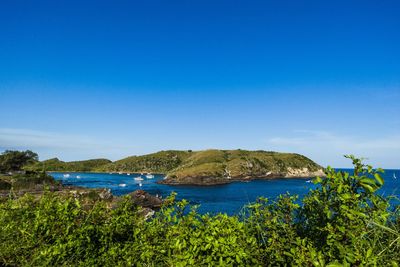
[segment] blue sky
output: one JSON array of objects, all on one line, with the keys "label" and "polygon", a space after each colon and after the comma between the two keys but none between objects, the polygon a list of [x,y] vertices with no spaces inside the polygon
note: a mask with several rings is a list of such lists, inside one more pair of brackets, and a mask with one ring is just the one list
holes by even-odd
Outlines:
[{"label": "blue sky", "polygon": [[350,165],[341,155],[352,154],[368,158],[368,163],[387,168],[400,168],[400,2],[396,1],[95,1],[13,1],[0,2],[0,149],[31,149],[38,152],[42,159],[57,157],[64,160],[77,160],[98,157],[117,159],[130,155],[143,154],[165,149],[259,149],[301,153],[324,165],[343,167]]}]

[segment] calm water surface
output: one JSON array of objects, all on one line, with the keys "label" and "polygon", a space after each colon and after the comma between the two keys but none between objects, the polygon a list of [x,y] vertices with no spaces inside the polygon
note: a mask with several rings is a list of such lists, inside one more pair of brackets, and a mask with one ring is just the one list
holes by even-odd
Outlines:
[{"label": "calm water surface", "polygon": [[[311,183],[306,183],[307,179],[286,179],[264,180],[256,180],[248,182],[235,182],[230,184],[224,185],[201,187],[203,186],[173,186],[156,184],[155,182],[163,179],[164,175],[157,175],[152,179],[148,179],[143,175],[143,181],[135,181],[134,178],[141,175],[137,174],[133,174],[129,175],[125,174],[92,173],[70,173],[68,178],[64,177],[65,172],[59,172],[55,173],[50,173],[55,179],[60,180],[65,184],[85,187],[90,188],[109,188],[114,195],[123,195],[139,189],[143,189],[151,194],[165,197],[174,192],[178,193],[177,199],[187,199],[192,204],[200,204],[199,212],[204,213],[208,212],[212,213],[223,212],[230,214],[238,214],[244,205],[254,201],[261,196],[273,199],[282,194],[288,192],[292,194],[298,194],[300,197],[306,195],[309,190],[316,186]],[[385,184],[379,192],[384,195],[394,195],[400,197],[400,170],[385,170]],[[353,170],[347,169],[339,169],[351,172]],[[141,188],[138,183],[142,184]]]}]

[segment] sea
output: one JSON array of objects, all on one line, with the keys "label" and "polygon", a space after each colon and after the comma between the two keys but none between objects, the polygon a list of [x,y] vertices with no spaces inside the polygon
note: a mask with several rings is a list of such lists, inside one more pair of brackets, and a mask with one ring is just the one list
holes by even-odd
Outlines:
[{"label": "sea", "polygon": [[[198,212],[215,214],[218,213],[226,213],[230,215],[240,214],[243,210],[244,206],[255,201],[260,197],[265,197],[272,201],[282,194],[289,193],[293,195],[298,195],[300,199],[304,196],[312,189],[316,187],[309,179],[301,178],[262,180],[254,180],[246,182],[233,182],[229,184],[210,186],[195,186],[183,185],[175,186],[159,184],[155,182],[165,179],[163,175],[155,174],[153,178],[149,179],[144,175],[137,174],[99,173],[91,173],[85,172],[79,173],[53,172],[49,174],[64,184],[89,188],[106,188],[111,190],[113,194],[119,196],[127,194],[136,190],[141,189],[146,191],[153,195],[157,195],[163,198],[169,196],[172,192],[176,192],[178,200],[184,199],[188,200],[191,205],[198,205]],[[400,198],[400,170],[394,170],[386,169],[383,175],[385,182],[384,186],[378,191],[380,195],[389,196],[395,196]],[[352,173],[352,169],[336,169],[342,171],[346,171]],[[134,177],[140,177],[144,180],[139,181],[135,180]]]}]

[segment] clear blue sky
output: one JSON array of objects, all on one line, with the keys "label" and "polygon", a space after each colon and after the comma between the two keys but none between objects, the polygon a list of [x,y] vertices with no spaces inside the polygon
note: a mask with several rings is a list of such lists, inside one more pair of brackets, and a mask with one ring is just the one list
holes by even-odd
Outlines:
[{"label": "clear blue sky", "polygon": [[31,149],[38,152],[42,159],[57,157],[64,160],[76,160],[97,157],[116,159],[129,155],[142,154],[164,149],[243,148],[296,152],[304,154],[321,164],[337,167],[350,166],[341,156],[350,153],[369,158],[369,163],[388,168],[400,168],[400,1],[135,1],[28,1],[8,0],[0,2],[0,149]]}]

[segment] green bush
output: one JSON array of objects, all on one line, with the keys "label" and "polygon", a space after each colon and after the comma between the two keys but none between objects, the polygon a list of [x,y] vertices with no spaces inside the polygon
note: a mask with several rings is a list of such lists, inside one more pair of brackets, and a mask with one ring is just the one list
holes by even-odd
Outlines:
[{"label": "green bush", "polygon": [[7,150],[0,154],[0,173],[12,172],[21,170],[23,166],[34,163],[38,161],[38,155],[35,153],[29,150],[23,151],[17,151]]},{"label": "green bush", "polygon": [[38,185],[46,185],[44,184],[50,185],[59,183],[52,177],[44,172],[40,172],[28,171],[24,174],[18,174],[11,176],[13,188],[18,190],[19,189],[30,189],[34,188]]},{"label": "green bush", "polygon": [[327,169],[327,177],[314,180],[318,186],[300,201],[296,196],[283,195],[271,203],[265,197],[246,207],[240,216],[198,214],[195,206],[190,207],[186,201],[175,202],[175,195],[171,195],[164,203],[163,207],[152,218],[146,219],[142,210],[127,197],[114,208],[109,208],[107,201],[93,200],[89,206],[81,200],[46,192],[39,200],[27,195],[18,199],[10,199],[0,204],[0,265],[21,266],[63,265],[68,266],[223,266],[369,266],[396,266],[400,260],[400,218],[398,209],[389,206],[388,200],[375,192],[383,183],[379,170],[363,165],[360,160],[352,158],[355,167],[354,174],[336,172],[332,169]]},{"label": "green bush", "polygon": [[10,183],[7,181],[1,179],[1,176],[0,179],[0,190],[10,190],[12,186],[11,183]]}]

